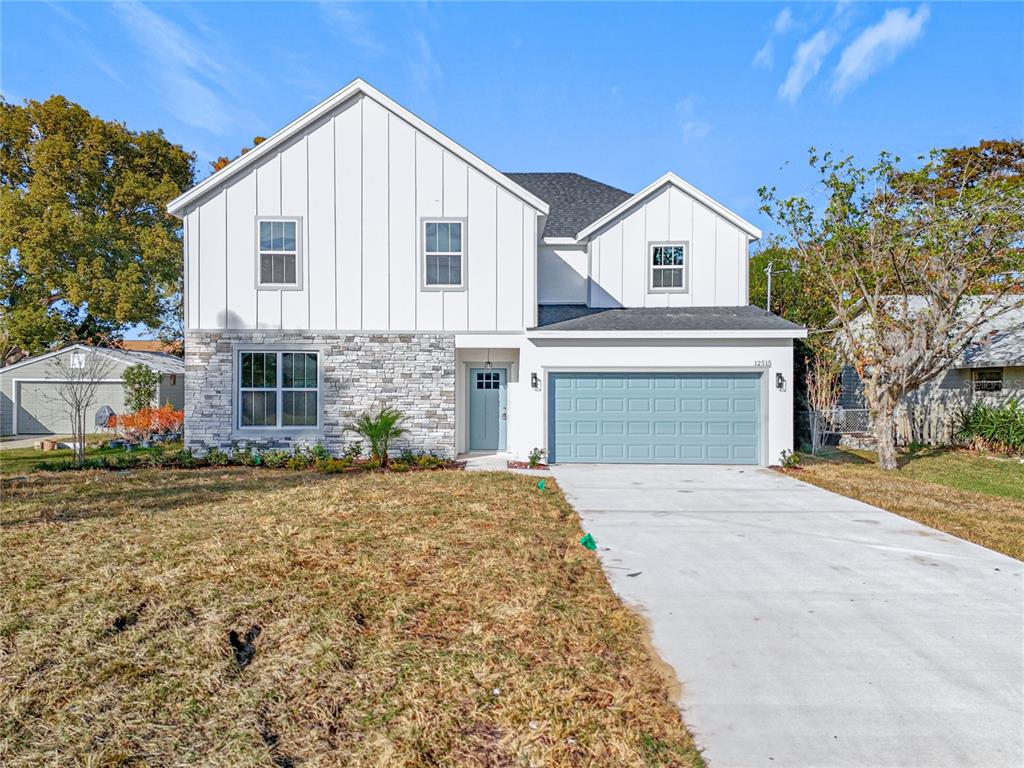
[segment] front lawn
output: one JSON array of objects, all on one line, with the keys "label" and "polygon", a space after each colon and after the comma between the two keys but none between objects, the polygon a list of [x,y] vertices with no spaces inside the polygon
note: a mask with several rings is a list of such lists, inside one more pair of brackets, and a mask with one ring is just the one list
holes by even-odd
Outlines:
[{"label": "front lawn", "polygon": [[455,472],[343,476],[233,468],[40,474],[5,484],[0,524],[0,580],[4,585],[0,615],[0,763],[11,766],[49,764],[390,765],[701,765],[701,760],[644,645],[642,624],[613,595],[593,554],[579,545],[579,521],[550,480],[544,492],[529,477]]},{"label": "front lawn", "polygon": [[835,451],[822,458],[804,457],[803,470],[796,473],[800,479],[882,508],[1014,557],[1024,560],[1024,465],[1014,459],[961,450],[945,449],[927,449],[903,455],[898,472],[881,471],[874,462],[874,455],[865,452]]}]

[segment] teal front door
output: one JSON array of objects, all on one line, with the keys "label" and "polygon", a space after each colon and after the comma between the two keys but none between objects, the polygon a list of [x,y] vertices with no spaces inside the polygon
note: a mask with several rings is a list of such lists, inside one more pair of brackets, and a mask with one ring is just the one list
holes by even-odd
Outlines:
[{"label": "teal front door", "polygon": [[504,450],[506,446],[506,368],[471,368],[469,374],[469,450]]}]

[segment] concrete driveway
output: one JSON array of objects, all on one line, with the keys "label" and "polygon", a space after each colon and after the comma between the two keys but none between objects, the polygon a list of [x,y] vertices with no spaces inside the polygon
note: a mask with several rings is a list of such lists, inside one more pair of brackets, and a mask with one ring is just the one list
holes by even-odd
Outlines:
[{"label": "concrete driveway", "polygon": [[1024,563],[767,469],[730,467],[559,465],[554,476],[598,543],[601,561],[617,594],[649,618],[655,647],[681,681],[683,714],[712,768],[731,766],[986,766],[1024,766]]}]

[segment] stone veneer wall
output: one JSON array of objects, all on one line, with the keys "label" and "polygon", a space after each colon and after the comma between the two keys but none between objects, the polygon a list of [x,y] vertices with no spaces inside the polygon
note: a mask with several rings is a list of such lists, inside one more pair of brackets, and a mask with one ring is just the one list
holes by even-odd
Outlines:
[{"label": "stone veneer wall", "polygon": [[[455,342],[452,334],[350,333],[252,331],[188,332],[185,341],[185,445],[200,454],[213,447],[224,449],[234,444],[274,448],[286,448],[323,442],[334,455],[340,454],[345,445],[359,440],[358,436],[345,430],[361,412],[377,410],[383,405],[399,408],[406,414],[406,435],[395,443],[395,449],[407,448],[452,457],[455,451]],[[241,435],[233,423],[234,374],[235,349],[243,345],[250,348],[265,345],[270,349],[320,350],[322,430],[300,435],[275,434]]]}]

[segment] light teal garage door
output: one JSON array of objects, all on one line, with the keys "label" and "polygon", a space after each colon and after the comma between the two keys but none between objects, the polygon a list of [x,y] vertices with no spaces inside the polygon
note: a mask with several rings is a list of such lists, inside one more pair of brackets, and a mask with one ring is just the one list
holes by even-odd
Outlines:
[{"label": "light teal garage door", "polygon": [[549,460],[556,462],[628,463],[759,464],[761,429],[760,373],[552,373],[549,385]]}]

